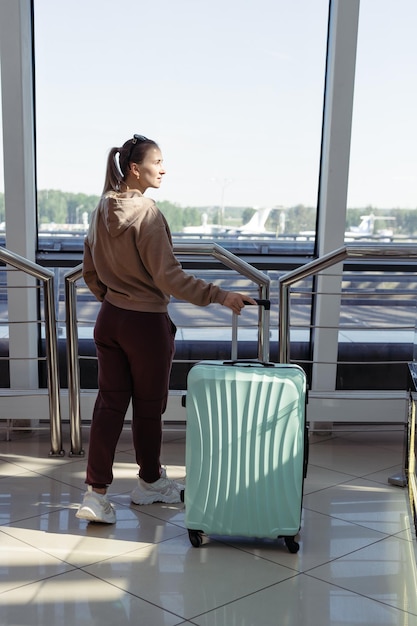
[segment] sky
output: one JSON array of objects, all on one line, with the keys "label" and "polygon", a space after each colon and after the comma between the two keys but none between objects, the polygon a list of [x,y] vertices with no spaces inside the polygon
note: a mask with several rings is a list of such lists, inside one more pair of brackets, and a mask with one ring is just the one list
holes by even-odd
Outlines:
[{"label": "sky", "polygon": [[[187,206],[317,206],[328,9],[328,0],[200,0],[160,0],[156,3],[133,0],[68,0],[35,0],[35,36],[38,188],[100,194],[103,185],[107,153],[112,146],[119,146],[135,133],[145,134],[159,142],[167,171],[161,189],[147,195]],[[348,207],[417,208],[417,120],[414,112],[417,92],[417,39],[414,34],[417,15],[416,0],[361,0],[348,199]]]}]

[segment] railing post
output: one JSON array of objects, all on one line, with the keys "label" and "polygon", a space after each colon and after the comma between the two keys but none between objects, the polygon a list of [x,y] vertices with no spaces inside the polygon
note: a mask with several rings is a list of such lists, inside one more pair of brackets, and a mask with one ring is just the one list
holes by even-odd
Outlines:
[{"label": "railing post", "polygon": [[84,451],[82,447],[81,432],[80,390],[80,379],[78,355],[78,334],[76,310],[76,282],[82,275],[82,263],[65,275],[65,298],[66,320],[67,350],[68,388],[70,427],[71,448],[70,456],[84,456]]},{"label": "railing post", "polygon": [[51,447],[50,454],[60,456],[64,454],[62,447],[61,416],[60,405],[59,376],[57,349],[56,323],[54,289],[54,273],[2,247],[0,249],[0,261],[1,261],[42,281],[44,290],[46,356],[49,404]]},{"label": "railing post", "polygon": [[44,280],[45,332],[47,367],[48,389],[50,420],[51,446],[51,455],[63,456],[64,452],[62,448],[62,432],[60,410],[59,375],[56,324],[54,286],[54,276]]}]

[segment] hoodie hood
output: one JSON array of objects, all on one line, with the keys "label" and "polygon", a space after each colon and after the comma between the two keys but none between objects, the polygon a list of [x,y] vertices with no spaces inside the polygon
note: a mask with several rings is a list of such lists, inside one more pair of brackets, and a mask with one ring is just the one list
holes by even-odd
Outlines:
[{"label": "hoodie hood", "polygon": [[146,198],[137,190],[129,190],[125,192],[108,192],[101,197],[100,206],[100,211],[103,217],[103,221],[111,237],[118,237],[147,210],[155,204],[152,199]]},{"label": "hoodie hood", "polygon": [[85,240],[83,263],[83,275],[85,282],[100,301],[105,300],[116,307],[128,310],[155,313],[166,313],[171,295],[181,300],[185,300],[200,306],[205,306],[213,302],[223,303],[228,293],[212,283],[208,283],[184,271],[173,250],[171,234],[166,219],[152,200],[144,197],[140,192],[130,190],[124,193],[108,192],[101,197],[90,226],[95,237],[88,235]]}]

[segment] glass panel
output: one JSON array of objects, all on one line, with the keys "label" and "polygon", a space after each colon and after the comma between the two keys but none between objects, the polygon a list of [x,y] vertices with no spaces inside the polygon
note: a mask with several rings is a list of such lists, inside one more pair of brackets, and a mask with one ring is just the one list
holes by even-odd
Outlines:
[{"label": "glass panel", "polygon": [[104,183],[105,162],[109,148],[120,145],[136,132],[155,138],[163,151],[167,173],[160,190],[149,190],[167,217],[175,237],[211,237],[236,250],[268,252],[278,245],[285,250],[312,248],[312,238],[305,233],[314,231],[318,184],[328,9],[328,0],[288,2],[284,0],[190,2],[186,0],[162,0],[157,3],[139,3],[134,1],[78,0],[60,4],[52,0],[35,0],[35,38],[37,114],[37,144],[39,203],[40,247],[50,246],[50,230],[63,248],[69,243],[63,234],[78,234],[80,240]]},{"label": "glass panel", "polygon": [[417,141],[417,119],[415,113],[415,102],[417,94],[416,70],[417,44],[414,28],[417,18],[417,5],[414,0],[361,0],[359,26],[349,183],[346,240],[371,239],[385,242],[412,241],[417,237],[416,154],[415,148]]},{"label": "glass panel", "polygon": [[[4,191],[4,172],[3,149],[3,127],[2,112],[2,108],[0,105],[0,239],[1,245],[5,245],[5,214]],[[2,102],[1,83],[0,79],[0,102]]]}]

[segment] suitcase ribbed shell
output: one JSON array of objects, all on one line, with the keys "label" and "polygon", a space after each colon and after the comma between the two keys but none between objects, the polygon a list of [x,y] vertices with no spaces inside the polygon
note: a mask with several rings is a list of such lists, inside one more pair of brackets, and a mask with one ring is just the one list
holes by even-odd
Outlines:
[{"label": "suitcase ribbed shell", "polygon": [[226,365],[220,362],[200,362],[190,370],[188,378],[187,403],[186,462],[187,477],[185,493],[186,528],[203,531],[207,534],[275,538],[280,535],[296,535],[300,528],[304,466],[304,440],[306,383],[304,371],[296,365],[276,365],[267,368],[258,364]]}]

